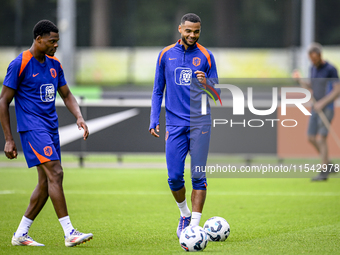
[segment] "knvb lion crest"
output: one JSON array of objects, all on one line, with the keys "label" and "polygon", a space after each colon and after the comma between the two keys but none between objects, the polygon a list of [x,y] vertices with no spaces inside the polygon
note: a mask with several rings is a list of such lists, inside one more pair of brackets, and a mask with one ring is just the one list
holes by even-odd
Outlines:
[{"label": "knvb lion crest", "polygon": [[41,99],[43,102],[50,102],[55,100],[55,89],[53,84],[43,84],[45,85],[41,85],[40,89],[40,93]]},{"label": "knvb lion crest", "polygon": [[185,85],[187,86],[191,84],[192,76],[192,70],[190,68],[186,68],[180,67],[175,69],[175,81],[177,85]]}]

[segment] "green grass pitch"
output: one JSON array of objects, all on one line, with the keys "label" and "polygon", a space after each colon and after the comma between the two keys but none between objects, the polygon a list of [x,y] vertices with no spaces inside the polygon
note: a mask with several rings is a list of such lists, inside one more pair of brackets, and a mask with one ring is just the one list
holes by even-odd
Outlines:
[{"label": "green grass pitch", "polygon": [[[0,167],[0,254],[185,254],[179,244],[176,234],[179,212],[168,188],[166,169],[139,169],[117,168],[113,169],[103,168],[93,169],[65,168],[64,188],[70,216],[74,227],[83,232],[91,232],[95,235],[91,241],[76,247],[68,248],[64,246],[63,231],[57,219],[50,199],[30,229],[30,235],[39,242],[44,243],[46,247],[12,247],[10,241],[13,233],[16,229],[29,201],[30,194],[36,185],[37,178],[36,169]],[[208,194],[200,226],[211,216],[220,216],[225,218],[231,226],[231,234],[225,242],[208,244],[203,254],[340,254],[340,178],[333,178],[321,183],[311,183],[309,179],[258,179],[253,178],[225,179],[209,178]],[[188,171],[186,172],[187,190],[190,191],[191,187]]]}]

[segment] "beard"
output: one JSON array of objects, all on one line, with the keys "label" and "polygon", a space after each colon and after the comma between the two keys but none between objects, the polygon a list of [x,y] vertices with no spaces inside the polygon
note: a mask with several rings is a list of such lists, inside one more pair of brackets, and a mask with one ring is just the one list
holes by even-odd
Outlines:
[{"label": "beard", "polygon": [[197,42],[199,38],[198,38],[191,44],[189,44],[187,40],[186,40],[184,36],[183,35],[181,39],[186,45],[191,46],[195,45],[196,42],[197,44]]},{"label": "beard", "polygon": [[58,49],[51,49],[45,54],[52,57],[55,55],[55,54],[57,50]]}]

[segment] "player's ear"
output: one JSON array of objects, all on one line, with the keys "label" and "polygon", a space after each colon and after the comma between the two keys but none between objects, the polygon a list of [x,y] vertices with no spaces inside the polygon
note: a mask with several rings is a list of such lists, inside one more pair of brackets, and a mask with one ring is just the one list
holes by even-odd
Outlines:
[{"label": "player's ear", "polygon": [[181,23],[178,27],[179,34],[180,33],[182,33],[182,30]]},{"label": "player's ear", "polygon": [[41,35],[38,35],[35,40],[36,42],[40,43],[42,38]]}]

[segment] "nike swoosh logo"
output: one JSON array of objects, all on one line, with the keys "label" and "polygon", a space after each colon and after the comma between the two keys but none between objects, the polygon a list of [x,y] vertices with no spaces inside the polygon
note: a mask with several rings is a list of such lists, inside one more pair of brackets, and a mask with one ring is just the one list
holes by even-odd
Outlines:
[{"label": "nike swoosh logo", "polygon": [[36,77],[39,73],[35,74],[33,74],[33,77]]},{"label": "nike swoosh logo", "polygon": [[[116,113],[101,117],[86,121],[90,134],[93,134],[102,130],[106,128],[121,122],[135,116],[139,114],[139,110],[136,108],[131,109],[122,112]],[[60,140],[60,145],[62,146],[68,144],[77,140],[83,137],[83,129],[79,130],[74,124],[72,124],[59,128]]]},{"label": "nike swoosh logo", "polygon": [[203,132],[202,130],[202,134],[205,134],[209,132],[210,131]]},{"label": "nike swoosh logo", "polygon": [[178,58],[176,58],[169,58],[169,60],[174,60]]}]

